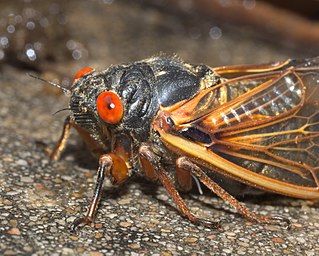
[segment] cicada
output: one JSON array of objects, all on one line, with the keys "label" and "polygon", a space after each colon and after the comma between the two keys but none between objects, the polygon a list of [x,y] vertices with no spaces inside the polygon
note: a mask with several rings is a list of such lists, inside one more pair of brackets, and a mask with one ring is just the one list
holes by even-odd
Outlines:
[{"label": "cicada", "polygon": [[273,216],[261,216],[251,211],[228,192],[234,190],[226,185],[232,180],[260,190],[305,199],[319,199],[319,57],[301,60],[290,60],[263,65],[251,65],[229,66],[213,68],[206,65],[193,65],[185,63],[177,57],[161,55],[132,63],[112,66],[103,71],[96,71],[91,68],[85,68],[78,72],[70,89],[51,83],[70,95],[70,116],[66,118],[61,138],[50,157],[57,160],[65,146],[71,127],[75,128],[87,143],[92,152],[100,158],[94,194],[86,216],[77,218],[72,225],[72,229],[94,221],[105,177],[115,185],[123,184],[131,175],[144,175],[148,180],[162,184],[182,215],[194,223],[217,227],[218,222],[200,218],[194,215],[178,191],[189,191],[193,184],[202,184],[235,208],[248,219],[259,222],[288,221],[284,218]]}]

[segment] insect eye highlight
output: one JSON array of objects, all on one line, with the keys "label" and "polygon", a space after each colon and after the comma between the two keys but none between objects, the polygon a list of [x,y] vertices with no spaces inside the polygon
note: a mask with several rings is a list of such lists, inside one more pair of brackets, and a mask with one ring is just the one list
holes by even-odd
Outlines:
[{"label": "insect eye highlight", "polygon": [[74,75],[74,80],[76,80],[91,72],[92,70],[93,72],[93,68],[89,67],[84,67],[86,68],[83,68],[77,72],[75,76]]},{"label": "insect eye highlight", "polygon": [[109,91],[105,91],[100,94],[97,98],[96,103],[97,110],[99,115],[105,122],[110,124],[114,124],[118,123],[121,119],[123,115],[123,105],[119,97],[116,93]]}]

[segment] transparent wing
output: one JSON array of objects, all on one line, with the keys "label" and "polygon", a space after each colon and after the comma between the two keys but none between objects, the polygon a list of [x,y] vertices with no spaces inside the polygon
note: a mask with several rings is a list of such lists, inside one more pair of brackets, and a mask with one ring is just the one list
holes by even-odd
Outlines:
[{"label": "transparent wing", "polygon": [[[264,66],[259,73],[257,68],[253,70],[251,66],[242,69],[236,68],[231,74],[245,74],[226,81],[212,88],[207,89],[201,92],[197,96],[171,111],[170,115],[175,125],[173,134],[169,143],[175,144],[178,136],[189,140],[198,151],[192,154],[203,165],[213,165],[218,167],[221,171],[243,181],[254,184],[254,180],[258,179],[258,186],[288,195],[298,196],[298,190],[309,191],[319,197],[319,71],[319,58],[300,61],[289,61],[270,67],[268,72]],[[199,146],[206,150],[199,154]],[[224,161],[224,165],[211,158],[218,158],[220,162]],[[293,193],[288,190],[292,187],[296,188]],[[299,197],[307,197],[301,194],[300,193]],[[227,73],[225,67],[222,72]],[[167,138],[167,134],[161,134]]]}]

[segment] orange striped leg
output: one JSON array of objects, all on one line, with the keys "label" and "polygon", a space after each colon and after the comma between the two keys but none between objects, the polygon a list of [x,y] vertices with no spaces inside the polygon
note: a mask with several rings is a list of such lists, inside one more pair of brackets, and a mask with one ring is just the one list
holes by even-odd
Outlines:
[{"label": "orange striped leg", "polygon": [[288,219],[281,217],[261,216],[257,215],[251,211],[245,206],[227,192],[216,183],[212,179],[208,177],[202,169],[186,157],[181,157],[177,159],[177,163],[178,167],[182,169],[187,170],[194,175],[208,188],[218,196],[231,205],[239,212],[247,218],[254,221],[262,223],[268,223],[275,222],[280,224],[283,223],[289,228],[290,226],[290,222]]},{"label": "orange striped leg", "polygon": [[160,162],[160,158],[154,153],[151,147],[147,145],[140,146],[139,153],[140,161],[141,165],[144,170],[147,177],[153,180],[158,179],[171,197],[174,202],[177,206],[182,215],[184,216],[194,223],[203,225],[215,228],[219,226],[219,222],[214,222],[196,217],[190,210],[183,199],[178,192],[170,179],[166,173],[166,172],[162,167]]}]

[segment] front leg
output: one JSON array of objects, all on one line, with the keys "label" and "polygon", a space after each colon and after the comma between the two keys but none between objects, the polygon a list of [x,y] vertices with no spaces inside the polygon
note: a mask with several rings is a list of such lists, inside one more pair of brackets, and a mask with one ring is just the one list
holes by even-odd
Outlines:
[{"label": "front leg", "polygon": [[106,176],[110,179],[111,183],[115,185],[123,183],[127,179],[129,175],[127,166],[124,160],[120,157],[114,154],[105,154],[100,157],[99,162],[99,167],[97,173],[97,177],[96,184],[93,197],[90,204],[89,209],[86,216],[77,218],[71,226],[71,231],[75,231],[78,226],[83,225],[88,225],[92,223],[96,214],[99,202],[101,197],[103,185]]},{"label": "front leg", "polygon": [[50,159],[53,160],[57,160],[60,156],[65,147],[70,134],[70,129],[72,125],[71,118],[69,115],[64,121],[63,130],[58,142],[57,143],[55,147],[50,154]]},{"label": "front leg", "polygon": [[170,179],[161,165],[159,156],[154,153],[151,147],[147,145],[140,146],[139,152],[140,162],[143,169],[145,173],[146,177],[154,181],[158,179],[165,188],[168,193],[169,194],[183,216],[184,216],[194,223],[199,224],[215,228],[219,226],[219,222],[212,222],[208,220],[198,218],[193,214],[175,187]]},{"label": "front leg", "polygon": [[64,123],[62,133],[56,145],[52,151],[49,156],[51,160],[55,160],[59,159],[60,156],[64,149],[65,149],[68,138],[69,138],[70,132],[71,127],[75,128],[86,144],[91,152],[94,154],[98,155],[105,150],[105,148],[95,140],[91,137],[90,133],[85,130],[77,125],[72,119],[69,115],[65,120]]}]

